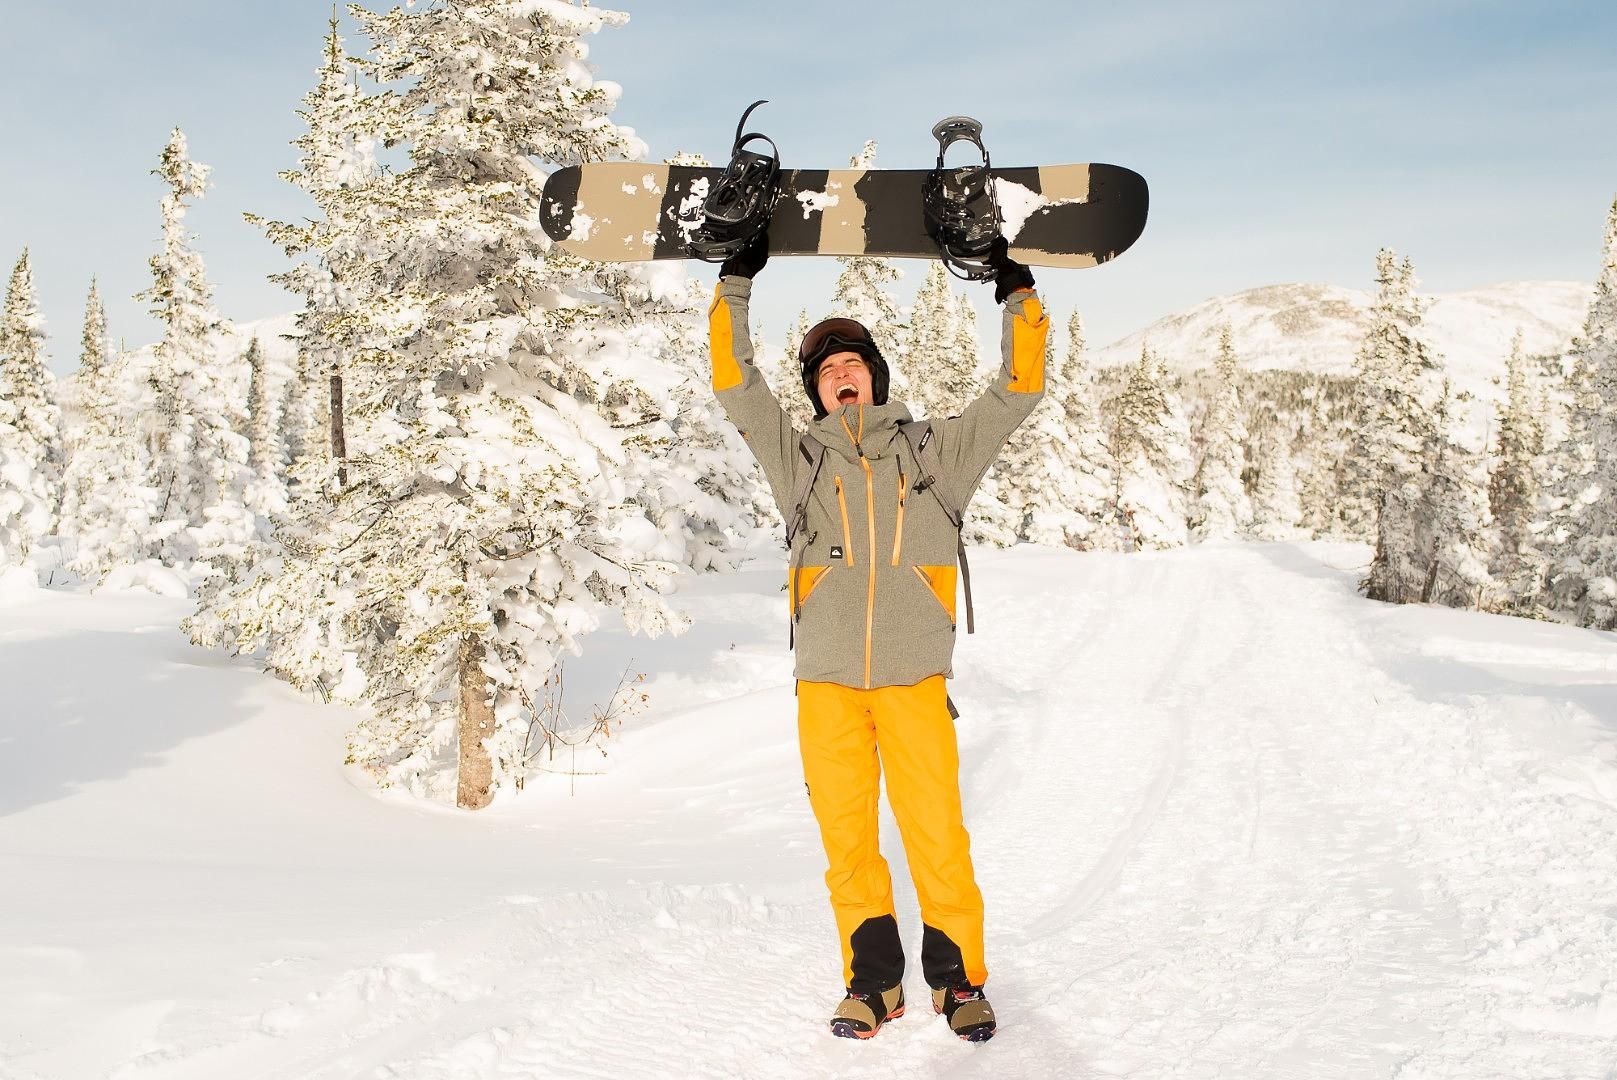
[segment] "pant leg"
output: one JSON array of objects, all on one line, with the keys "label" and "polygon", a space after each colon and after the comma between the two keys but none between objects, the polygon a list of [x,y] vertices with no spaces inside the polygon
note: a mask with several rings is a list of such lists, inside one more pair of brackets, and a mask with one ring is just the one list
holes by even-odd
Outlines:
[{"label": "pant leg", "polygon": [[928,984],[935,989],[966,982],[980,986],[987,978],[983,940],[983,899],[975,881],[968,834],[964,826],[958,778],[959,762],[954,722],[948,710],[944,675],[935,675],[912,686],[891,686],[874,691],[873,710],[882,768],[886,771],[888,797],[901,832],[909,866],[919,899],[923,923],[922,965]]},{"label": "pant leg", "polygon": [[889,867],[878,851],[878,802],[881,770],[877,754],[875,724],[869,710],[868,692],[832,683],[798,682],[798,723],[801,753],[810,803],[821,833],[829,865],[825,878],[842,948],[845,986],[860,993],[877,993],[901,982],[905,963],[893,906]]}]

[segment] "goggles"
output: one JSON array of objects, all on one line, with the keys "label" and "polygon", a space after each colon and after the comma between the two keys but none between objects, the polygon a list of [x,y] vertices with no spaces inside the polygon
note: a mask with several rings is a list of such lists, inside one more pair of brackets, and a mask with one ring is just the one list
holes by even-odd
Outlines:
[{"label": "goggles", "polygon": [[822,321],[809,330],[800,345],[799,356],[800,363],[806,365],[816,358],[824,356],[841,348],[866,354],[867,350],[875,350],[875,344],[867,329],[856,320],[844,318],[833,318]]}]

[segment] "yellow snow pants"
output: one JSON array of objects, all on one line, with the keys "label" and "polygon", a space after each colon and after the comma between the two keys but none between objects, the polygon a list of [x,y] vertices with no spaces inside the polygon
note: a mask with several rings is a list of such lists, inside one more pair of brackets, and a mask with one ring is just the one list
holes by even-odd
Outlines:
[{"label": "yellow snow pants", "polygon": [[944,676],[938,674],[913,685],[858,689],[834,683],[798,681],[798,732],[809,797],[829,862],[826,880],[842,948],[845,985],[859,992],[878,992],[901,982],[904,968],[888,865],[878,850],[878,790],[885,769],[888,798],[898,824],[923,920],[922,965],[929,986],[939,988],[967,983],[980,986],[987,978],[983,942],[983,901],[974,876],[960,800],[956,733],[947,701]]}]

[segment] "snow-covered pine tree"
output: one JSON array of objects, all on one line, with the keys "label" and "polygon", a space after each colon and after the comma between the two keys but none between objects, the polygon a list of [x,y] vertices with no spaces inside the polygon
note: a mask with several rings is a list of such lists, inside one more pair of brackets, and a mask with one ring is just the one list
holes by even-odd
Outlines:
[{"label": "snow-covered pine tree", "polygon": [[[908,330],[898,306],[888,289],[903,277],[891,260],[860,256],[837,258],[842,268],[835,286],[829,317],[850,317],[866,326],[887,363],[890,374],[889,401],[910,401],[909,374],[904,363]],[[850,157],[850,167],[857,169],[875,168],[876,142],[867,140],[859,154]]]},{"label": "snow-covered pine tree", "polygon": [[1231,329],[1227,323],[1220,330],[1216,369],[1217,382],[1213,400],[1205,415],[1202,438],[1202,456],[1193,481],[1194,498],[1190,515],[1192,534],[1196,540],[1230,538],[1252,523],[1253,509],[1242,480],[1248,436],[1242,420],[1238,381],[1238,361],[1233,344]]},{"label": "snow-covered pine tree", "polygon": [[1027,538],[1036,543],[1056,543],[1054,530],[1059,527],[1064,544],[1079,550],[1121,551],[1133,548],[1133,536],[1125,534],[1117,513],[1115,467],[1096,405],[1099,393],[1090,371],[1082,321],[1077,311],[1069,317],[1067,350],[1054,385],[1047,385],[1047,392],[1057,400],[1064,429],[1064,438],[1051,449],[1053,475],[1065,475],[1070,494],[1065,515],[1053,507],[1053,514],[1036,514]]},{"label": "snow-covered pine tree", "polygon": [[224,325],[212,304],[212,289],[200,254],[193,247],[185,225],[186,201],[204,195],[210,168],[189,160],[186,136],[175,128],[154,172],[170,187],[161,204],[164,238],[162,251],[149,260],[154,284],[140,295],[163,328],[163,336],[144,360],[140,375],[146,386],[140,406],[148,472],[145,484],[157,497],[142,544],[145,556],[171,566],[240,558],[258,533],[260,524],[246,505],[248,441],[239,434],[241,406],[236,389],[218,369],[215,350]]},{"label": "snow-covered pine tree", "polygon": [[957,327],[958,312],[945,268],[941,262],[932,262],[916,294],[911,308],[908,329],[908,347],[903,363],[908,380],[909,392],[906,399],[918,419],[939,419],[958,414],[968,401],[974,385],[975,349],[963,354],[959,349],[960,337]]},{"label": "snow-covered pine tree", "polygon": [[1424,305],[1417,295],[1412,263],[1406,256],[1400,264],[1394,251],[1383,248],[1377,255],[1377,295],[1372,311],[1372,324],[1355,358],[1356,421],[1343,466],[1338,496],[1338,525],[1347,537],[1366,539],[1378,531],[1377,518],[1383,495],[1419,469],[1430,440],[1438,396],[1438,365],[1420,334]]},{"label": "snow-covered pine tree", "polygon": [[1292,440],[1285,421],[1270,408],[1263,407],[1256,417],[1251,435],[1257,472],[1256,486],[1251,498],[1252,519],[1248,528],[1253,535],[1265,540],[1286,540],[1298,537],[1303,513],[1297,483],[1297,470],[1292,458]]},{"label": "snow-covered pine tree", "polygon": [[1144,344],[1139,362],[1133,367],[1118,405],[1111,445],[1116,464],[1117,506],[1136,548],[1160,549],[1183,546],[1189,537],[1186,516],[1187,490],[1193,471],[1189,448],[1189,430],[1179,403],[1167,387],[1167,371]]},{"label": "snow-covered pine tree", "polygon": [[1522,349],[1521,331],[1515,333],[1506,367],[1506,397],[1499,410],[1496,460],[1488,486],[1489,506],[1499,539],[1493,572],[1505,594],[1502,602],[1510,610],[1530,610],[1537,601],[1544,567],[1538,534],[1533,527],[1539,505],[1541,460],[1545,447],[1544,421],[1538,410],[1539,396]]},{"label": "snow-covered pine tree", "polygon": [[1302,442],[1305,447],[1305,463],[1300,471],[1297,492],[1300,509],[1299,524],[1307,535],[1316,538],[1332,535],[1338,526],[1337,496],[1344,467],[1342,448],[1330,428],[1324,388],[1316,384],[1313,388]]},{"label": "snow-covered pine tree", "polygon": [[807,310],[803,309],[788,334],[788,338],[770,379],[777,398],[798,432],[806,431],[814,419],[813,407],[804,390],[798,356],[800,345],[812,325]]},{"label": "snow-covered pine tree", "polygon": [[[409,149],[409,167],[378,176],[364,174],[345,192],[327,170],[309,184],[328,220],[320,234],[278,233],[326,265],[341,296],[348,481],[322,513],[305,513],[289,533],[288,554],[239,587],[236,606],[192,633],[246,648],[267,644],[269,663],[300,686],[326,685],[335,697],[372,707],[349,743],[352,759],[393,780],[474,807],[521,783],[544,736],[538,702],[563,653],[580,651],[580,640],[614,606],[630,629],[656,633],[680,622],[658,594],[668,573],[685,555],[686,538],[646,516],[657,494],[626,461],[637,430],[671,411],[678,372],[660,371],[637,341],[637,328],[685,305],[683,275],[585,263],[550,248],[539,226],[540,167],[641,156],[644,144],[608,119],[619,89],[591,77],[583,37],[626,20],[620,13],[557,2],[465,0],[379,14],[351,8],[374,45],[369,70],[388,91],[354,102],[354,130]],[[305,151],[305,175],[325,169]]]},{"label": "snow-covered pine tree", "polygon": [[141,487],[145,474],[144,444],[137,431],[125,354],[112,348],[108,339],[105,313],[96,283],[92,282],[86,305],[79,366],[72,379],[77,418],[73,426],[64,473],[63,500],[60,531],[72,553],[68,566],[86,580],[99,581],[109,569],[144,558],[141,541],[148,531],[153,493]]},{"label": "snow-covered pine tree", "polygon": [[1418,419],[1429,427],[1417,468],[1398,471],[1378,513],[1376,549],[1364,587],[1369,598],[1394,603],[1432,602],[1457,607],[1481,607],[1491,580],[1487,569],[1491,558],[1485,472],[1478,457],[1457,446],[1453,437],[1453,395],[1445,378],[1430,416]]},{"label": "snow-covered pine tree", "polygon": [[0,323],[0,571],[23,567],[39,555],[40,543],[55,530],[61,495],[61,450],[59,412],[53,395],[54,380],[45,364],[45,332],[27,250],[22,251],[8,282]]},{"label": "snow-covered pine tree", "polygon": [[279,417],[270,394],[265,358],[257,336],[251,339],[243,361],[249,372],[249,384],[245,436],[248,442],[248,464],[251,475],[249,498],[253,509],[267,522],[286,510],[286,492]]},{"label": "snow-covered pine tree", "polygon": [[1547,604],[1569,615],[1578,625],[1602,629],[1617,629],[1617,203],[1615,199],[1606,220],[1601,265],[1583,327],[1571,350],[1571,402],[1566,437],[1556,451],[1550,538],[1553,544]]}]

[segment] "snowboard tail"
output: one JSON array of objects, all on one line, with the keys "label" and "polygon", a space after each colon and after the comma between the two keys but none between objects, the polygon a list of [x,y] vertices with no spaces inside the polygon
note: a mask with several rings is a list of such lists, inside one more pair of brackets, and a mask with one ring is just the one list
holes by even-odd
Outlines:
[{"label": "snowboard tail", "polygon": [[[594,261],[623,262],[687,258],[686,243],[702,219],[702,206],[721,169],[617,162],[567,167],[551,175],[542,194],[541,223],[547,235],[565,251]],[[992,169],[1011,258],[1034,266],[1087,267],[1106,262],[1128,249],[1143,231],[1148,211],[1148,186],[1133,170],[1105,163]],[[850,169],[834,170],[781,170],[780,191],[769,225],[770,255],[860,256],[931,259],[940,257],[924,221],[922,187],[929,170]]]}]

